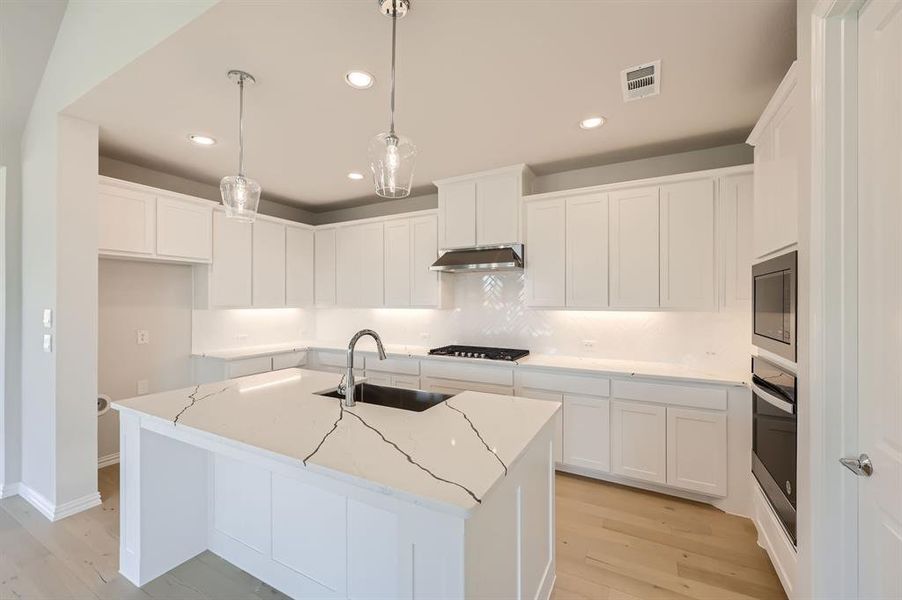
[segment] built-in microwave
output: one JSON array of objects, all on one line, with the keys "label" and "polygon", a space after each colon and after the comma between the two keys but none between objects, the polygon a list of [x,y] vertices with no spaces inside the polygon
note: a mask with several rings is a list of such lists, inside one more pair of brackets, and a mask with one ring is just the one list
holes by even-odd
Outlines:
[{"label": "built-in microwave", "polygon": [[753,344],[757,347],[773,353],[792,362],[797,360],[796,330],[797,270],[797,252],[794,251],[754,265],[752,269],[753,327]]}]

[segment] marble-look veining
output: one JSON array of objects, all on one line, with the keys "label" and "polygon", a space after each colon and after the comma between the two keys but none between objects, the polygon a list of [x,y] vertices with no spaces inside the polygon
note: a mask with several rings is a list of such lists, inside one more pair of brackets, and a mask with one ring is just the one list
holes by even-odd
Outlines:
[{"label": "marble-look veining", "polygon": [[345,408],[339,400],[318,394],[336,389],[341,375],[296,369],[287,369],[232,380],[133,398],[113,403],[116,410],[131,411],[174,427],[200,431],[266,454],[274,454],[296,461],[298,466],[461,515],[473,510],[560,408],[557,403],[466,391],[420,413],[362,403]]}]

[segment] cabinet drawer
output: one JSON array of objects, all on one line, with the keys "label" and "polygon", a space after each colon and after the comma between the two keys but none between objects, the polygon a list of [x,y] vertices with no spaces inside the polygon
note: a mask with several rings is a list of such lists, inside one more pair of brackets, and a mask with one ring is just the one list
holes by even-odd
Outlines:
[{"label": "cabinet drawer", "polygon": [[373,371],[402,374],[407,375],[419,375],[420,370],[418,361],[414,359],[394,358],[390,358],[383,360],[379,360],[378,356],[367,355],[364,359],[365,367],[367,371]]},{"label": "cabinet drawer", "polygon": [[[340,351],[317,351],[316,355],[317,359],[317,364],[324,366],[341,368],[343,369],[347,367],[347,356],[346,352]],[[355,369],[364,369],[364,358],[360,355],[355,355],[354,364]]]},{"label": "cabinet drawer", "polygon": [[717,388],[663,384],[646,382],[613,380],[612,395],[617,398],[683,406],[716,410],[727,410],[727,390],[723,388]]},{"label": "cabinet drawer", "polygon": [[302,351],[294,352],[272,356],[272,369],[275,370],[300,367],[306,365],[306,352]]},{"label": "cabinet drawer", "polygon": [[513,369],[509,367],[499,367],[431,360],[427,360],[422,362],[421,371],[423,376],[431,377],[512,387],[513,383]]},{"label": "cabinet drawer", "polygon": [[392,386],[392,380],[391,375],[367,370],[365,373],[365,377],[366,383],[382,386]]},{"label": "cabinet drawer", "polygon": [[609,378],[575,375],[558,374],[539,371],[532,371],[524,370],[517,373],[518,385],[525,387],[551,390],[568,393],[607,397],[610,393],[611,382]]},{"label": "cabinet drawer", "polygon": [[228,363],[228,378],[234,378],[241,377],[266,372],[272,370],[272,357],[258,357],[232,361]]},{"label": "cabinet drawer", "polygon": [[401,375],[391,375],[391,383],[393,387],[408,389],[420,389],[420,378],[416,377]]},{"label": "cabinet drawer", "polygon": [[425,378],[422,381],[423,390],[444,393],[457,394],[466,391],[472,391],[504,395],[513,395],[513,388],[500,385],[487,384],[478,382]]}]

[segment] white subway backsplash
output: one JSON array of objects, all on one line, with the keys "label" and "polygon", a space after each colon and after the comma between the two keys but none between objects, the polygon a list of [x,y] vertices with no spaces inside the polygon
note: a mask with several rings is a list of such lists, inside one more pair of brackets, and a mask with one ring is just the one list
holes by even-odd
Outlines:
[{"label": "white subway backsplash", "polygon": [[535,353],[675,363],[701,369],[732,372],[747,371],[750,340],[750,318],[747,312],[617,311],[544,310],[527,308],[524,299],[524,276],[521,272],[454,274],[454,309],[355,309],[343,308],[194,311],[194,351],[287,343],[302,340],[343,341],[361,328],[372,328],[379,332],[386,344],[396,345],[437,346],[455,343],[525,348]]}]

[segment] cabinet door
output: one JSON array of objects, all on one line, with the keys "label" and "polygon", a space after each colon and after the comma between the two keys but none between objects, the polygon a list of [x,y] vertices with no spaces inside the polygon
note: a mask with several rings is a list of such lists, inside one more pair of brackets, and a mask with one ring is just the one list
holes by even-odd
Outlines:
[{"label": "cabinet door", "polygon": [[392,307],[405,307],[410,305],[411,291],[411,247],[410,224],[408,219],[392,221],[384,223],[384,246],[385,250],[384,263],[385,305]]},{"label": "cabinet door", "polygon": [[286,230],[286,256],[285,261],[286,283],[286,306],[311,306],[314,302],[314,230],[288,226]]},{"label": "cabinet door", "polygon": [[430,270],[431,265],[438,259],[438,219],[435,214],[412,218],[410,222],[411,242],[411,280],[410,300],[411,306],[426,307],[437,307],[440,303],[440,284],[439,273]]},{"label": "cabinet door", "polygon": [[210,262],[212,258],[212,222],[213,204],[204,205],[166,197],[158,197],[156,215],[156,255],[201,262]]},{"label": "cabinet door", "polygon": [[253,225],[253,306],[258,307],[280,307],[285,306],[286,264],[285,226],[281,224],[257,219]]},{"label": "cabinet door", "polygon": [[100,184],[99,188],[98,205],[98,245],[99,251],[120,252],[149,255],[154,253],[155,235],[155,196],[149,193]]},{"label": "cabinet door", "polygon": [[243,308],[250,307],[252,303],[252,224],[231,220],[222,211],[214,211],[213,220],[213,261],[210,269],[211,305],[220,308]]},{"label": "cabinet door", "polygon": [[562,198],[526,203],[526,236],[528,252],[526,254],[526,301],[529,306],[561,307],[565,305],[565,286],[566,244],[565,240],[566,200]]},{"label": "cabinet door", "polygon": [[714,279],[715,256],[714,251],[714,212],[713,179],[704,179],[664,185],[660,190],[660,302],[662,307],[713,310],[715,300]]},{"label": "cabinet door", "polygon": [[442,249],[466,247],[476,246],[476,184],[473,180],[444,184],[439,187],[440,224],[442,235]]},{"label": "cabinet door", "polygon": [[794,86],[770,122],[765,128],[755,147],[755,187],[753,243],[755,257],[761,257],[787,247],[798,242],[798,212],[799,140],[805,139],[800,133],[804,116],[799,108],[800,94],[798,87]]},{"label": "cabinet door", "polygon": [[336,305],[336,229],[317,229],[314,233],[314,245],[315,305],[320,306]]},{"label": "cabinet door", "polygon": [[[557,464],[561,464],[565,463],[564,454],[565,435],[564,433],[566,414],[566,407],[564,404],[561,411],[556,414],[554,422],[553,453],[554,460]],[[563,395],[559,392],[524,387],[517,390],[517,395],[531,399],[558,402],[563,404],[564,400]]]},{"label": "cabinet door", "polygon": [[658,483],[666,483],[666,409],[662,406],[618,400],[611,400],[611,411],[612,469],[614,473],[628,477]]},{"label": "cabinet door", "polygon": [[717,205],[718,225],[717,253],[719,257],[718,270],[720,307],[726,309],[746,309],[750,306],[751,294],[752,228],[753,194],[753,177],[750,173],[723,177],[718,183]]},{"label": "cabinet door", "polygon": [[659,306],[659,191],[657,187],[651,187],[618,191],[610,194],[610,285],[611,305],[615,307],[636,308],[651,308]]},{"label": "cabinet door", "polygon": [[337,302],[341,306],[378,307],[384,304],[384,255],[383,222],[376,222],[351,226],[338,229],[337,242]]},{"label": "cabinet door", "polygon": [[610,470],[611,445],[610,400],[606,398],[572,395],[568,394],[563,396],[564,432],[563,460],[564,464],[606,472]]},{"label": "cabinet door", "polygon": [[480,178],[476,184],[476,241],[479,246],[516,243],[520,241],[519,228],[520,174],[510,173]]},{"label": "cabinet door", "polygon": [[607,194],[592,194],[568,199],[566,210],[566,301],[567,307],[582,308],[599,308],[608,306],[608,236],[609,226],[608,221],[609,211]]},{"label": "cabinet door", "polygon": [[667,483],[673,486],[717,496],[727,496],[727,432],[726,413],[694,409],[667,407]]}]

